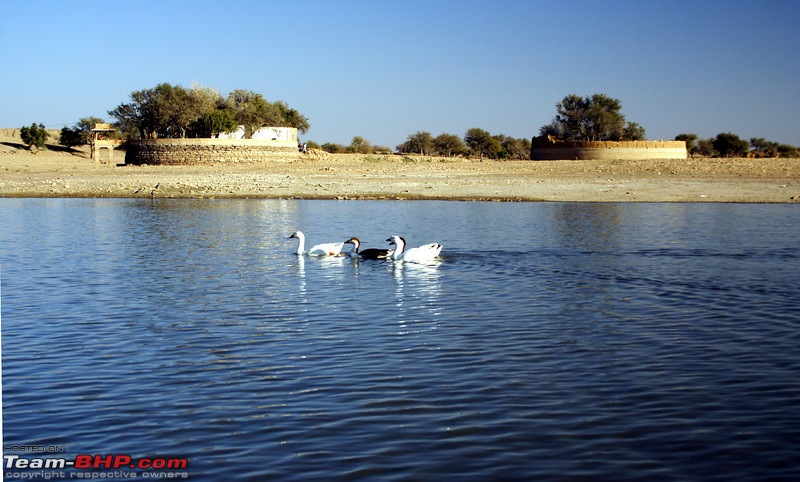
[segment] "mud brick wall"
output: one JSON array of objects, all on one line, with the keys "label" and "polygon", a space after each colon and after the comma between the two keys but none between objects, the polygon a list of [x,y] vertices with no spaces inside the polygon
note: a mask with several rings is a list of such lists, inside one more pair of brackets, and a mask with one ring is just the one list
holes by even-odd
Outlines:
[{"label": "mud brick wall", "polygon": [[543,136],[532,138],[531,159],[536,160],[634,160],[661,159],[687,159],[687,153],[685,141],[666,141],[662,140],[644,141],[557,141]]}]

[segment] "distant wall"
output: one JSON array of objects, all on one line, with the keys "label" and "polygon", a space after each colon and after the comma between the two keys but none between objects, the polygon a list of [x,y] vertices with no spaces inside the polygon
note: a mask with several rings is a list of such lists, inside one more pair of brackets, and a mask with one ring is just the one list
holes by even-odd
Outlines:
[{"label": "distant wall", "polygon": [[[255,131],[251,138],[255,140],[267,140],[291,142],[296,146],[298,141],[296,128],[284,127],[265,127]],[[218,138],[233,139],[245,139],[245,131],[244,126],[239,126],[237,130],[229,133],[220,133]]]},{"label": "distant wall", "polygon": [[651,159],[687,159],[686,141],[586,141],[564,142],[555,140],[546,136],[532,138],[531,160],[628,160]]},{"label": "distant wall", "polygon": [[177,165],[202,165],[222,163],[252,163],[270,160],[291,160],[300,157],[296,141],[286,141],[239,139],[160,139],[156,140],[138,140],[130,141],[127,147],[125,160],[126,164]]},{"label": "distant wall", "polygon": [[[20,128],[0,128],[0,136],[5,137],[20,138]],[[48,143],[52,143],[58,141],[60,137],[61,131],[60,129],[46,129],[49,136],[47,140]]]}]

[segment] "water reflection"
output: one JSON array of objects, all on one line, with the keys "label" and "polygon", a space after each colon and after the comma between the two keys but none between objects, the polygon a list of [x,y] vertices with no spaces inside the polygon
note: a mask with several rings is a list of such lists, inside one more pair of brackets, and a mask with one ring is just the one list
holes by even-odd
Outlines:
[{"label": "water reflection", "polygon": [[425,264],[419,263],[393,262],[391,268],[392,274],[395,284],[395,305],[397,313],[398,334],[404,335],[415,332],[434,330],[442,313],[441,282],[440,260],[432,260]]},{"label": "water reflection", "polygon": [[297,288],[297,293],[302,301],[307,301],[306,297],[307,295],[306,286],[307,286],[305,265],[306,261],[305,256],[295,256],[294,262],[290,264],[292,270],[296,271],[298,283]]},{"label": "water reflection", "polygon": [[615,203],[562,203],[555,206],[553,229],[556,243],[565,246],[572,246],[593,251],[611,249],[618,245],[620,233],[621,218],[620,211],[622,205]]},{"label": "water reflection", "polygon": [[418,293],[424,293],[430,295],[438,295],[440,290],[441,274],[439,269],[442,263],[441,260],[431,260],[425,263],[392,262],[392,272],[396,285],[398,293],[402,293],[406,288],[406,284]]}]

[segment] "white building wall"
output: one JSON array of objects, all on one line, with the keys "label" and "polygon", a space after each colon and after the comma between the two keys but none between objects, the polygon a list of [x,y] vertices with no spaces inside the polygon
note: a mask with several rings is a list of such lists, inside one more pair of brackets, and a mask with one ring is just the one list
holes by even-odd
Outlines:
[{"label": "white building wall", "polygon": [[[297,141],[297,129],[288,127],[265,127],[256,131],[251,138],[254,140],[271,140],[279,142],[282,144],[293,143],[296,145]],[[244,139],[244,126],[239,126],[236,131],[228,133],[220,133],[219,138],[222,139]]]}]

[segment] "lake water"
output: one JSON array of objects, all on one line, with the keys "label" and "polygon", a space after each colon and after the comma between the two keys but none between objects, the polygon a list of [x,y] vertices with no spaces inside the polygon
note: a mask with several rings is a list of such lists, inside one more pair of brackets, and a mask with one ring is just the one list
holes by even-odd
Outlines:
[{"label": "lake water", "polygon": [[[394,201],[17,199],[1,199],[0,232],[4,449],[23,458],[125,453],[133,458],[187,458],[189,469],[160,472],[206,480],[798,480],[800,466],[800,205],[509,203]],[[360,237],[364,247],[387,247],[386,237],[401,233],[411,244],[444,243],[441,260],[430,266],[364,260],[307,258],[294,255],[296,229],[303,229],[310,244]],[[45,455],[18,446],[45,446]],[[122,479],[142,472],[123,467]]]}]

